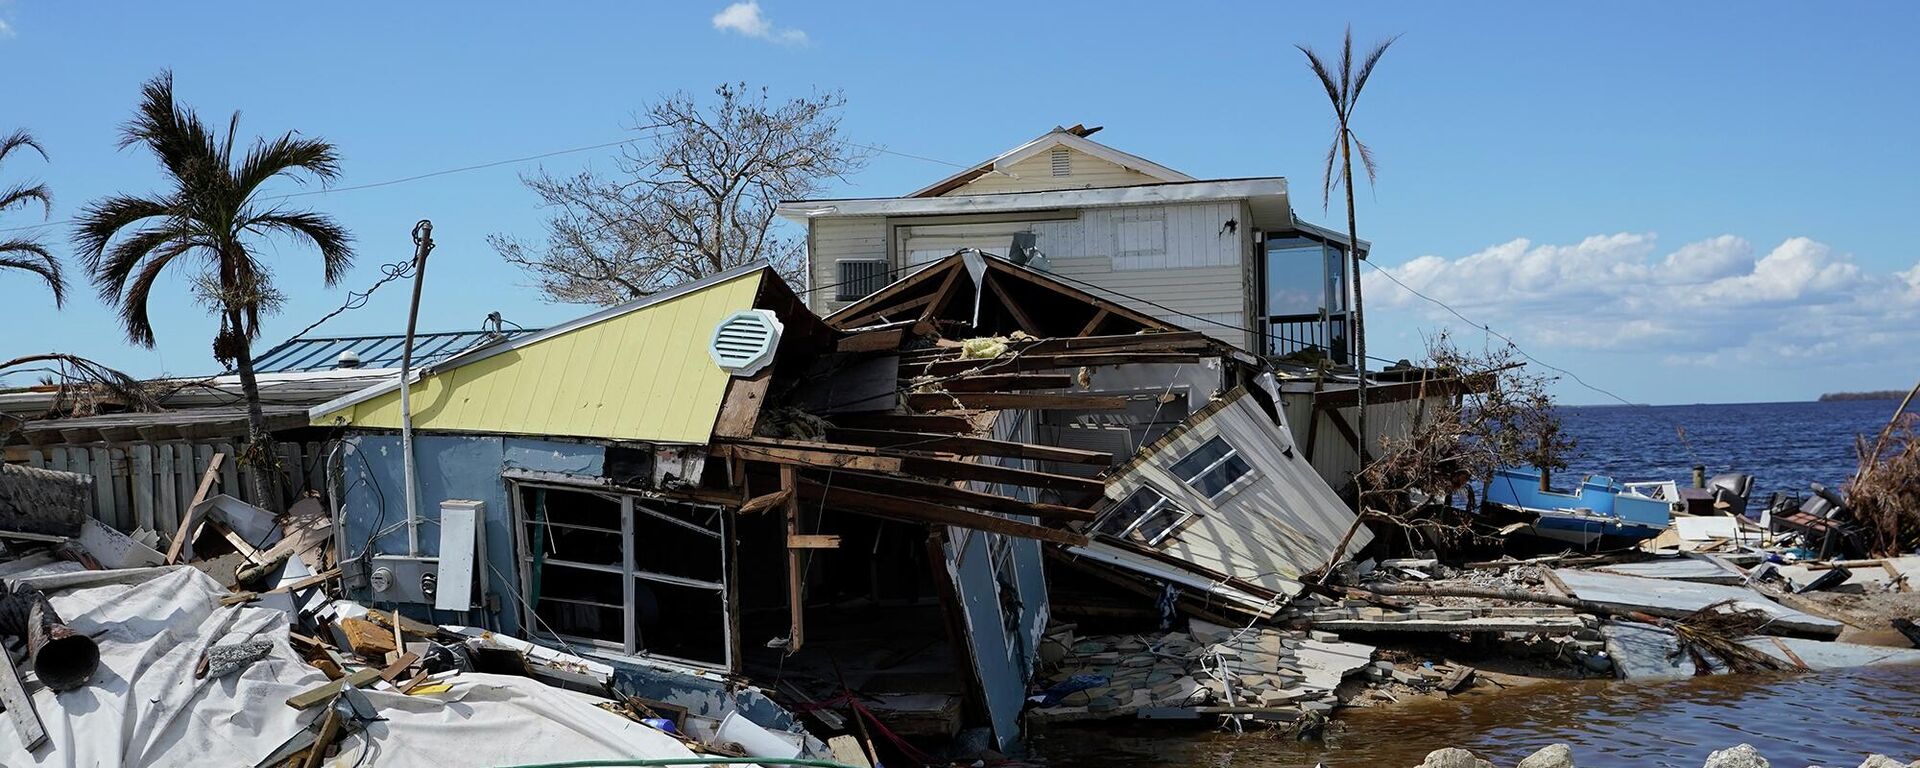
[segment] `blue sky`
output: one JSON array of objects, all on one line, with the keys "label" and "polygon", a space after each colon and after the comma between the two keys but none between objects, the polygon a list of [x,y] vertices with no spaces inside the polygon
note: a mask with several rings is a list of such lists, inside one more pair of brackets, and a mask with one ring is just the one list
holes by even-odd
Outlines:
[{"label": "blue sky", "polygon": [[[967,164],[1062,124],[1106,125],[1100,140],[1199,177],[1288,176],[1302,216],[1335,224],[1318,202],[1319,163],[1331,133],[1325,99],[1291,44],[1333,45],[1348,22],[1362,41],[1404,32],[1369,85],[1354,123],[1382,158],[1379,185],[1361,195],[1360,226],[1382,268],[1520,341],[1529,352],[1631,400],[1654,403],[1804,399],[1828,390],[1906,388],[1920,372],[1920,246],[1912,238],[1920,164],[1920,58],[1910,42],[1920,11],[1915,4],[1625,3],[1578,9],[1557,4],[838,3],[761,0],[757,27],[716,28],[727,2],[625,3],[127,4],[109,11],[85,4],[0,0],[0,129],[29,128],[52,158],[16,155],[0,168],[0,184],[36,177],[53,186],[57,221],[103,193],[157,189],[151,158],[113,146],[143,79],[172,68],[180,98],[211,117],[239,109],[249,136],[294,129],[331,139],[343,150],[346,186],[620,140],[637,106],[661,94],[743,79],[783,95],[842,89],[849,136],[891,150],[829,196],[899,195],[955,170],[911,155]],[[542,213],[516,176],[541,165],[560,172],[607,161],[614,150],[600,150],[303,199],[356,232],[360,262],[340,289],[323,290],[313,252],[283,245],[273,257],[288,306],[265,326],[264,344],[285,338],[379,277],[378,265],[407,257],[412,222],[432,218],[439,244],[428,276],[423,329],[474,329],[492,309],[525,326],[554,323],[582,310],[542,303],[484,242],[490,232],[538,237]],[[210,373],[213,323],[179,277],[154,310],[159,346],[149,352],[124,345],[111,314],[83,288],[57,316],[45,291],[21,275],[0,275],[0,297],[9,309],[0,357],[51,350],[80,353],[143,375]],[[1374,354],[1416,357],[1424,335],[1449,325],[1477,344],[1481,334],[1377,277],[1367,281]],[[331,334],[388,332],[404,326],[405,287],[393,286],[321,328]],[[1567,382],[1556,390],[1569,402],[1606,402],[1608,397]],[[0,229],[39,223],[38,211],[11,210]],[[66,227],[47,228],[47,240],[67,256]]]}]

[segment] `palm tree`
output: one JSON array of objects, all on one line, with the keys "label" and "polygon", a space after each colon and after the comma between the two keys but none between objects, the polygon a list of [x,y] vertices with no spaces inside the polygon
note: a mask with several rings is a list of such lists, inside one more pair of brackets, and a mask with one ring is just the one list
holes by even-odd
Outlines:
[{"label": "palm tree", "polygon": [[270,268],[259,259],[258,247],[264,238],[281,235],[312,244],[320,252],[324,283],[332,287],[351,265],[353,255],[349,233],[329,217],[313,212],[284,209],[259,194],[264,184],[282,175],[301,182],[306,175],[328,183],[338,176],[338,154],[331,143],[287,133],[275,139],[257,139],[242,157],[234,154],[239,114],[233,114],[224,139],[174,99],[171,73],[167,71],[145,84],[137,114],[124,128],[120,147],[142,146],[151,151],[167,175],[171,189],[164,194],[144,196],[115,195],[91,202],[77,220],[75,238],[101,299],[118,310],[129,340],[149,348],[156,341],[148,310],[154,286],[171,265],[192,271],[196,294],[220,318],[220,331],[213,344],[215,360],[237,368],[249,414],[248,460],[258,465],[253,490],[260,504],[277,507],[268,470],[275,463],[264,421],[249,344],[259,335],[260,317],[276,308],[283,296],[272,287]]},{"label": "palm tree", "polygon": [[[1360,373],[1356,397],[1358,409],[1356,429],[1363,462],[1367,449],[1366,356],[1364,314],[1359,266],[1360,256],[1358,243],[1353,184],[1353,156],[1357,151],[1371,184],[1376,180],[1376,167],[1372,152],[1352,131],[1350,122],[1357,99],[1379,60],[1398,36],[1379,42],[1363,60],[1357,73],[1353,69],[1353,41],[1349,26],[1345,33],[1339,61],[1338,78],[1314,49],[1303,44],[1295,46],[1305,54],[1311,69],[1321,82],[1333,106],[1336,118],[1336,134],[1327,154],[1323,176],[1323,209],[1328,203],[1335,187],[1343,187],[1345,192],[1349,240],[1347,261],[1353,304],[1353,336],[1355,344],[1356,368]],[[1336,156],[1342,170],[1339,178],[1334,175]]]},{"label": "palm tree", "polygon": [[[0,270],[20,270],[38,275],[47,283],[53,294],[56,307],[64,306],[65,284],[59,261],[45,246],[31,235],[0,239]],[[22,205],[38,202],[43,206],[43,217],[51,214],[51,195],[45,184],[37,183],[22,183],[0,192],[0,212]],[[11,134],[0,138],[0,164],[10,154],[24,147],[33,150],[45,160],[48,156],[32,135],[23,130],[17,130]]]}]

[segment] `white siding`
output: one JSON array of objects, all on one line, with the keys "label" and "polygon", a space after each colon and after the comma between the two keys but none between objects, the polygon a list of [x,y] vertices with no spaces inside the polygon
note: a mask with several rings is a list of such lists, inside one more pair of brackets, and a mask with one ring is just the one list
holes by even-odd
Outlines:
[{"label": "white siding", "polygon": [[1126,186],[1161,183],[1158,179],[1077,150],[1067,149],[1067,163],[1070,173],[1065,176],[1054,176],[1052,152],[1043,151],[999,171],[987,174],[942,195],[947,196]]},{"label": "white siding", "polygon": [[835,300],[836,290],[828,287],[840,281],[837,264],[839,259],[886,259],[888,255],[886,245],[887,229],[884,217],[865,218],[821,218],[809,222],[809,266],[812,292],[808,294],[808,304],[816,313],[825,316],[846,304]]}]

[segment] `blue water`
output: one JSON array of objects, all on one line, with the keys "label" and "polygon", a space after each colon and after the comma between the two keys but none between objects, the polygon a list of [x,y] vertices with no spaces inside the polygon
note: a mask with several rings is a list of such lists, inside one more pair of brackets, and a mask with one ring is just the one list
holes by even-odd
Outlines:
[{"label": "blue water", "polygon": [[1567,475],[1604,474],[1623,481],[1672,480],[1688,484],[1693,465],[1705,465],[1708,476],[1733,470],[1755,476],[1754,501],[1763,502],[1774,490],[1806,495],[1810,483],[1818,482],[1837,490],[1857,467],[1853,436],[1877,434],[1893,413],[1896,401],[1848,401],[1654,406],[1586,406],[1561,408],[1562,425],[1578,444]]}]

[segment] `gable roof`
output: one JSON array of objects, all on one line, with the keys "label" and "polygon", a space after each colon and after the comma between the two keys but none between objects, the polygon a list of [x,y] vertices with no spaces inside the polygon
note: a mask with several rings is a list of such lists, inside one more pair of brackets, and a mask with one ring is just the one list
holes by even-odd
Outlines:
[{"label": "gable roof", "polygon": [[942,196],[986,175],[1005,168],[1045,151],[1062,146],[1099,158],[1163,182],[1195,181],[1194,177],[1084,137],[1100,129],[1086,129],[1077,125],[1072,128],[1058,127],[1028,142],[905,196],[910,198]]},{"label": "gable roof", "polygon": [[961,251],[934,262],[827,316],[825,323],[843,331],[878,323],[925,320],[963,325],[980,334],[997,335],[1021,331],[1040,338],[1184,330],[1179,327],[1072,286],[1047,273],[976,251]]},{"label": "gable roof", "polygon": [[[716,326],[733,312],[754,308],[766,283],[781,280],[763,262],[739,267],[578,318],[529,335],[462,352],[418,371],[410,390],[413,427],[422,430],[563,436],[695,444],[708,443],[731,374],[712,363],[706,348]],[[313,425],[400,429],[398,377],[313,408],[309,414]]]}]

